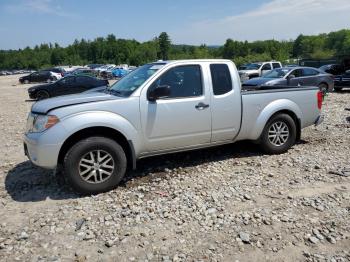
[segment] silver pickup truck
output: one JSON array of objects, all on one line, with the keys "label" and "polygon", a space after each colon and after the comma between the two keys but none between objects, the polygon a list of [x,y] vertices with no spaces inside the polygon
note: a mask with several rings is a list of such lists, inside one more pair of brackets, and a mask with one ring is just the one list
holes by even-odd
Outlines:
[{"label": "silver pickup truck", "polygon": [[260,144],[264,151],[271,154],[285,153],[299,139],[302,128],[322,122],[321,111],[322,95],[317,87],[268,87],[253,91],[241,91],[241,83],[235,64],[227,60],[184,60],[149,63],[138,68],[110,87],[100,91],[59,97],[40,101],[34,104],[28,117],[24,143],[25,153],[35,165],[49,169],[60,167],[70,183],[77,191],[88,194],[92,194],[109,190],[117,186],[123,177],[128,167],[135,168],[138,159],[155,155],[196,149],[230,143],[241,140],[253,140]]}]

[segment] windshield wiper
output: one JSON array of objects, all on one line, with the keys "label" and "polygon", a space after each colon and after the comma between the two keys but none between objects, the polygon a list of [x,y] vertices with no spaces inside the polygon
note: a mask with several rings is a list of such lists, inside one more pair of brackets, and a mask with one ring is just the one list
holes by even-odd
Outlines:
[{"label": "windshield wiper", "polygon": [[116,90],[109,88],[104,91],[109,94],[115,95],[123,97],[125,96],[123,94],[122,91]]}]

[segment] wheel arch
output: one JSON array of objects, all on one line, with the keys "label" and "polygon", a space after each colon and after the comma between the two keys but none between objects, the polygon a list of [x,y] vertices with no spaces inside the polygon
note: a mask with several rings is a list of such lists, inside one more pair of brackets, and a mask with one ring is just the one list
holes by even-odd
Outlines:
[{"label": "wheel arch", "polygon": [[293,111],[286,109],[275,112],[273,115],[272,114],[269,118],[265,124],[265,125],[274,117],[279,114],[286,114],[290,116],[293,120],[296,126],[296,132],[297,130],[296,137],[296,141],[300,140],[301,136],[301,121],[298,117]]},{"label": "wheel arch", "polygon": [[250,139],[259,139],[265,127],[269,120],[277,114],[285,113],[292,117],[296,125],[297,131],[297,140],[299,140],[301,135],[301,128],[303,124],[302,121],[302,113],[298,105],[292,101],[287,99],[279,99],[281,100],[276,100],[271,103],[264,108],[260,113],[252,130],[250,134]]},{"label": "wheel arch", "polygon": [[101,126],[95,126],[93,127],[88,127],[80,130],[72,134],[65,140],[60,149],[58,157],[58,164],[61,165],[63,164],[64,158],[69,149],[80,140],[93,136],[101,136],[109,138],[117,142],[123,149],[126,155],[127,159],[128,167],[135,169],[136,167],[136,159],[135,150],[132,141],[128,140],[123,134],[115,129],[109,127]]}]

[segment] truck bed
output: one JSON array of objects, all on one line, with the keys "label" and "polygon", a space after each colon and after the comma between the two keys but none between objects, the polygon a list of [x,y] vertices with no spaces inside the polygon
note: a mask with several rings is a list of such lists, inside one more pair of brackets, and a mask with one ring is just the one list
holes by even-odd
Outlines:
[{"label": "truck bed", "polygon": [[319,111],[317,103],[317,94],[320,88],[316,87],[302,87],[280,86],[262,86],[258,88],[246,90],[242,88],[242,120],[240,132],[236,140],[250,139],[254,140],[258,139],[268,119],[274,112],[285,111],[294,114],[299,123],[301,128],[314,124],[319,115]]}]

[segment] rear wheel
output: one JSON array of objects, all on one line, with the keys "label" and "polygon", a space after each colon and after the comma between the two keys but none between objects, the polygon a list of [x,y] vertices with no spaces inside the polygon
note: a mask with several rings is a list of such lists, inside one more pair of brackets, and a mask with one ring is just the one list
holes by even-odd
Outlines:
[{"label": "rear wheel", "polygon": [[67,153],[64,160],[64,171],[68,181],[76,191],[85,194],[96,194],[110,190],[117,186],[122,179],[126,171],[127,165],[127,161],[125,153],[122,147],[112,139],[101,137],[91,137],[80,141],[71,148]]},{"label": "rear wheel", "polygon": [[40,90],[40,92],[39,90],[36,96],[38,100],[41,100],[49,98],[50,96],[48,92],[44,90]]},{"label": "rear wheel", "polygon": [[272,154],[278,154],[286,152],[291,146],[293,146],[296,140],[296,135],[297,131],[296,129],[296,125],[293,119],[289,115],[285,114],[277,114],[270,119],[266,125],[262,133],[260,140],[261,146],[263,150],[267,153]]},{"label": "rear wheel", "polygon": [[329,92],[329,88],[327,84],[323,83],[320,83],[322,84],[318,84],[320,85],[318,86],[320,90],[324,95]]}]

